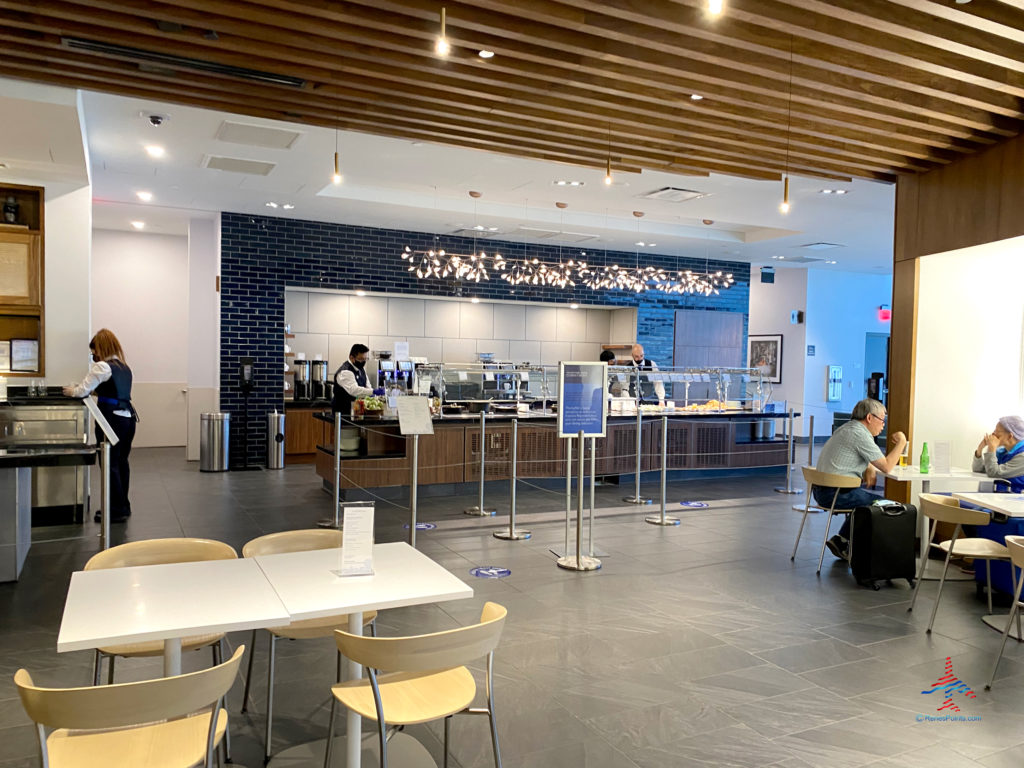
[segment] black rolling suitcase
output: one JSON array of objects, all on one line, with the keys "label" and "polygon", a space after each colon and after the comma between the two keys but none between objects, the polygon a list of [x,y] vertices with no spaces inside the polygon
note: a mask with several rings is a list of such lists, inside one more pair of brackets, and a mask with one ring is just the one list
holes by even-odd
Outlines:
[{"label": "black rolling suitcase", "polygon": [[889,501],[881,501],[874,504],[855,509],[852,536],[852,572],[858,584],[879,589],[881,581],[890,581],[897,578],[907,579],[912,587],[916,576],[915,543],[917,520],[917,509],[912,505]]}]

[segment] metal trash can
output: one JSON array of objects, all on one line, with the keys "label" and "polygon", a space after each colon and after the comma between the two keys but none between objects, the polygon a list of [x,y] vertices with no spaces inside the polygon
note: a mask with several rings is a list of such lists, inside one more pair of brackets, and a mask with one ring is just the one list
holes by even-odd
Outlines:
[{"label": "metal trash can", "polygon": [[274,412],[267,414],[267,469],[283,469],[285,464],[285,413]]},{"label": "metal trash can", "polygon": [[200,436],[200,472],[218,472],[229,471],[230,413],[223,412],[201,413]]}]

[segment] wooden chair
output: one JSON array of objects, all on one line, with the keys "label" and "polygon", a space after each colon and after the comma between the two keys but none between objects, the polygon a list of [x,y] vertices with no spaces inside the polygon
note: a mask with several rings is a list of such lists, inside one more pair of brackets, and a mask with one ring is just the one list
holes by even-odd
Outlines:
[{"label": "wooden chair", "polygon": [[[198,765],[213,767],[215,750],[227,731],[228,715],[220,705],[235,679],[244,649],[242,645],[227,662],[205,670],[183,675],[139,682],[75,688],[43,688],[35,685],[26,669],[19,669],[14,678],[24,709],[37,728],[43,767],[48,768],[109,768],[145,766],[149,768],[187,768]],[[46,728],[55,729],[47,735]]]},{"label": "wooden chair", "polygon": [[[816,573],[820,574],[826,543],[828,541],[831,522],[834,516],[843,514],[852,515],[853,509],[837,509],[835,505],[839,494],[842,490],[860,487],[861,479],[842,475],[838,475],[821,472],[811,467],[803,466],[802,470],[804,478],[808,485],[805,500],[805,508],[790,561],[794,561],[797,550],[808,515],[811,511],[814,487],[836,488],[830,507],[824,510],[828,512],[828,516]],[[849,550],[852,558],[852,516],[851,519],[851,532]]]},{"label": "wooden chair", "polygon": [[[270,760],[273,713],[273,692],[274,688],[276,643],[279,638],[295,640],[328,637],[337,629],[348,629],[348,614],[320,618],[294,622],[286,626],[269,629],[267,709],[265,733],[265,759]],[[274,533],[256,538],[245,544],[242,551],[243,557],[250,558],[265,555],[337,548],[342,546],[342,531],[327,529],[310,529]],[[249,695],[256,641],[256,630],[252,632],[242,710],[243,714],[248,711]],[[375,632],[376,611],[364,612],[364,626],[369,626],[371,633]],[[337,659],[336,681],[341,682],[342,658],[339,651]]]},{"label": "wooden chair", "polygon": [[[193,538],[165,538],[126,543],[100,552],[88,560],[84,567],[85,571],[113,568],[238,558],[235,550],[227,544],[213,540]],[[103,657],[108,659],[108,684],[113,682],[116,657],[142,657],[161,656],[163,652],[163,641],[149,641],[96,649],[94,661],[94,684],[99,686]],[[224,633],[211,633],[182,638],[182,650],[197,650],[208,646],[212,647],[214,665],[222,662]]]},{"label": "wooden chair", "polygon": [[[983,510],[962,508],[958,500],[948,496],[922,492],[919,497],[919,512],[932,521],[929,527],[929,548],[934,547],[946,553],[943,571],[940,578],[938,590],[926,633],[931,633],[938,606],[942,593],[951,557],[967,557],[985,561],[987,582],[988,610],[992,614],[992,602],[990,564],[992,560],[1009,560],[1009,552],[1005,546],[986,538],[961,538],[963,525],[985,526],[990,522],[990,514]],[[955,524],[952,539],[936,544],[933,539],[939,522]],[[913,610],[927,563],[927,557],[922,557],[916,584],[908,612]]]},{"label": "wooden chair", "polygon": [[[381,768],[387,767],[387,727],[414,724],[444,718],[444,764],[447,768],[451,717],[458,713],[487,714],[489,718],[495,767],[502,768],[493,701],[493,652],[499,640],[507,613],[503,606],[488,601],[483,608],[480,623],[465,627],[426,635],[391,638],[357,636],[341,631],[335,632],[338,650],[349,659],[364,666],[370,678],[344,682],[334,686],[324,767],[330,767],[336,707],[337,702],[363,717],[378,721]],[[487,708],[470,708],[476,693],[475,679],[465,664],[487,656],[486,677]]]},{"label": "wooden chair", "polygon": [[1011,611],[1007,618],[1007,624],[1003,634],[1000,649],[993,666],[989,682],[985,686],[985,690],[991,690],[1000,660],[1003,654],[1010,629],[1015,618],[1017,622],[1017,631],[1018,637],[1024,637],[1021,633],[1020,610],[1024,605],[1022,601],[1022,585],[1024,585],[1024,578],[1018,578],[1017,571],[1024,568],[1024,536],[1019,535],[1005,536],[1006,547],[1011,561],[1011,572],[1014,577],[1015,585],[1013,603]]}]

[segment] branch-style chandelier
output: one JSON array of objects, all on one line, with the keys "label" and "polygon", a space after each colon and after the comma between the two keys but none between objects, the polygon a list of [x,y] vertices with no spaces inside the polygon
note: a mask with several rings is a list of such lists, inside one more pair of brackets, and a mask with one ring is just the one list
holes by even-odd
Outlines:
[{"label": "branch-style chandelier", "polygon": [[[471,254],[451,253],[437,246],[438,239],[435,235],[435,247],[419,251],[406,245],[399,256],[407,263],[407,270],[419,279],[458,280],[477,283],[490,280],[492,275],[512,286],[531,286],[567,289],[581,285],[595,291],[621,291],[639,294],[652,290],[675,295],[718,295],[720,290],[729,289],[735,282],[732,274],[721,271],[699,273],[692,270],[668,270],[662,267],[642,266],[637,255],[637,263],[631,268],[616,264],[598,266],[576,258],[550,263],[530,255],[508,261],[497,251],[491,255],[475,248]],[[480,192],[470,192],[470,197],[479,198]],[[634,212],[639,224],[640,212]],[[557,204],[561,209],[567,206],[563,203]]]}]

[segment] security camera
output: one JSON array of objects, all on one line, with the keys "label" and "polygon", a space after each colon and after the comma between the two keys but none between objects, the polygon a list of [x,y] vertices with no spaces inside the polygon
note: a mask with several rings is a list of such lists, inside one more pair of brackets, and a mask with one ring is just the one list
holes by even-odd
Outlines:
[{"label": "security camera", "polygon": [[151,114],[146,117],[153,127],[158,127],[162,125],[166,117],[158,114]]}]

